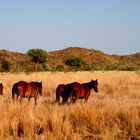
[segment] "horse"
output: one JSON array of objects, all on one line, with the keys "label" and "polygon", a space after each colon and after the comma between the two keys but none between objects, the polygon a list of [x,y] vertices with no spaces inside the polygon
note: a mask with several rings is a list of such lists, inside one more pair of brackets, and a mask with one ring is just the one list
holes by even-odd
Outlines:
[{"label": "horse", "polygon": [[0,95],[3,95],[3,86],[1,82],[0,85]]},{"label": "horse", "polygon": [[69,97],[68,93],[69,95],[70,92],[69,91],[71,83],[69,84],[64,85],[66,84],[59,84],[56,89],[56,101],[54,101],[59,103],[60,101],[60,97],[62,97],[63,102],[62,100],[63,103],[67,102],[67,101]]},{"label": "horse", "polygon": [[98,92],[98,84],[97,80],[91,80],[90,82],[84,83],[81,84],[77,82],[72,82],[74,83],[69,84],[67,90],[65,90],[63,94],[64,94],[63,97],[63,102],[67,102],[68,100],[68,98],[70,98],[70,102],[75,103],[77,99],[85,99],[85,102],[87,102],[90,95],[91,88],[92,90],[93,88],[95,92]]},{"label": "horse", "polygon": [[59,103],[60,102],[60,98],[62,95],[66,87],[66,85],[64,84],[59,84],[56,89],[56,101],[54,101]]},{"label": "horse", "polygon": [[20,100],[24,99],[22,98],[28,98],[28,100],[29,102],[31,98],[34,98],[35,102],[36,105],[36,102],[38,94],[41,95],[42,95],[42,82],[38,83],[40,82],[31,82],[29,83],[24,81],[20,81],[16,83],[15,83],[12,88],[12,97],[14,101],[14,96],[16,93],[17,97],[18,100],[19,95],[21,99]]}]

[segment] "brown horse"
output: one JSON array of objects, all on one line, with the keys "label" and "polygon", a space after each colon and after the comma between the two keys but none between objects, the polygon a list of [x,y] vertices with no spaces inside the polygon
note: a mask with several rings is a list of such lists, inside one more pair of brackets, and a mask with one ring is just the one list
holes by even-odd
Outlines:
[{"label": "brown horse", "polygon": [[70,84],[69,85],[67,89],[68,90],[65,90],[63,94],[64,94],[63,97],[63,102],[67,102],[70,97],[70,101],[74,103],[74,101],[75,103],[77,99],[85,99],[85,101],[87,101],[90,95],[91,88],[92,90],[93,88],[95,92],[98,92],[98,84],[97,80],[91,80],[90,82],[81,84],[77,82],[74,82]]},{"label": "brown horse", "polygon": [[60,98],[62,95],[66,87],[67,86],[63,84],[59,84],[56,89],[56,102],[60,103],[58,102],[60,102]]},{"label": "brown horse", "polygon": [[[61,96],[63,101],[62,101],[64,104],[69,96],[68,95],[70,92],[69,93],[70,85],[72,84],[65,84],[67,85],[63,84],[59,84],[56,89],[56,102],[60,103],[58,102],[60,102],[60,98]],[[66,94],[67,93],[67,96]]]},{"label": "brown horse", "polygon": [[28,98],[28,100],[29,102],[32,97],[33,97],[35,101],[35,105],[36,103],[36,102],[38,94],[42,95],[42,82],[38,83],[40,82],[33,82],[29,83],[24,81],[20,81],[16,83],[15,83],[12,88],[12,96],[13,100],[14,98],[15,93],[17,96],[17,100],[20,95],[21,100],[24,98]]},{"label": "brown horse", "polygon": [[0,85],[0,95],[3,95],[3,86],[1,82]]}]

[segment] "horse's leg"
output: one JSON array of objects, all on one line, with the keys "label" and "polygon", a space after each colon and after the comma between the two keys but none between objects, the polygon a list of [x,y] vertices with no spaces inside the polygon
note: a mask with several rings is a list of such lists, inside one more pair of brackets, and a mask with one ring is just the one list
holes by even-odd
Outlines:
[{"label": "horse's leg", "polygon": [[12,99],[14,103],[14,91],[12,94]]},{"label": "horse's leg", "polygon": [[12,94],[12,100],[14,104],[15,97],[13,92]]},{"label": "horse's leg", "polygon": [[35,103],[36,106],[37,104],[37,97],[34,97]]},{"label": "horse's leg", "polygon": [[89,101],[88,100],[88,97],[85,97],[85,102]]},{"label": "horse's leg", "polygon": [[73,105],[77,100],[74,96],[72,100],[73,102],[72,101]]},{"label": "horse's leg", "polygon": [[73,104],[77,101],[78,97],[77,96],[78,94],[74,89],[71,93],[72,98],[72,102]]},{"label": "horse's leg", "polygon": [[31,97],[28,97],[28,104],[30,101]]},{"label": "horse's leg", "polygon": [[70,98],[70,103],[72,103],[72,104],[76,102],[76,100],[75,96],[71,95]]},{"label": "horse's leg", "polygon": [[55,102],[58,103],[60,102],[60,98],[56,97],[56,98]]},{"label": "horse's leg", "polygon": [[[20,100],[19,98],[20,103],[22,103],[23,97],[24,96],[20,96]],[[17,98],[18,100],[18,95]]]},{"label": "horse's leg", "polygon": [[70,96],[66,97],[65,101],[67,104],[69,98],[69,97]]},{"label": "horse's leg", "polygon": [[70,99],[70,103],[73,103],[73,98],[71,94]]},{"label": "horse's leg", "polygon": [[19,95],[18,93],[16,96],[16,101],[18,101]]},{"label": "horse's leg", "polygon": [[60,101],[60,93],[56,93],[56,101],[54,102],[59,103]]},{"label": "horse's leg", "polygon": [[68,98],[66,97],[62,97],[62,103],[65,104],[68,102]]},{"label": "horse's leg", "polygon": [[90,94],[89,92],[85,97],[85,102],[87,102]]},{"label": "horse's leg", "polygon": [[13,103],[15,100],[15,95],[16,97],[16,102],[18,100],[19,94],[18,92],[13,92],[12,95]]},{"label": "horse's leg", "polygon": [[62,98],[62,103],[65,104],[66,102],[66,100],[63,96]]}]

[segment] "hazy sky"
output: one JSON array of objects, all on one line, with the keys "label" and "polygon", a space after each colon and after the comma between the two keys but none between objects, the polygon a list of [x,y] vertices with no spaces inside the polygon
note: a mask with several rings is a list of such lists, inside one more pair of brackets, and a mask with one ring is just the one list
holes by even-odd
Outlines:
[{"label": "hazy sky", "polygon": [[109,54],[129,54],[137,52],[140,52],[140,0],[0,0],[0,49],[6,49],[14,51],[22,52],[26,52],[32,48],[41,48],[47,51],[57,50],[72,46],[78,46],[80,47],[97,49]]}]

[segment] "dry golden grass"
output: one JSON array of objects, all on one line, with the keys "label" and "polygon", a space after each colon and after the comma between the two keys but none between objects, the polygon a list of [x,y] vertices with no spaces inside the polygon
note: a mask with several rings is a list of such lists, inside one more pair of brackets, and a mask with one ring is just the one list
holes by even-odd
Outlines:
[{"label": "dry golden grass", "polygon": [[[119,140],[140,139],[140,73],[136,72],[78,72],[74,73],[70,72],[66,73],[56,73],[44,72],[42,73],[34,73],[30,74],[18,73],[20,74],[2,73],[0,75],[0,82],[2,82],[4,86],[4,96],[0,96],[0,139],[5,140],[15,140],[19,139],[30,140],[89,140]],[[98,94],[92,91],[87,103],[85,103],[81,100],[78,100],[76,104],[72,105],[61,105],[55,104],[55,89],[58,84],[63,83],[69,83],[74,81],[83,82],[87,82],[92,79],[98,79],[99,85],[99,90]],[[16,102],[12,103],[11,91],[12,85],[16,82],[21,80],[30,81],[43,81],[43,96],[39,98],[36,107],[33,99],[29,104],[26,98],[22,103]]]}]

